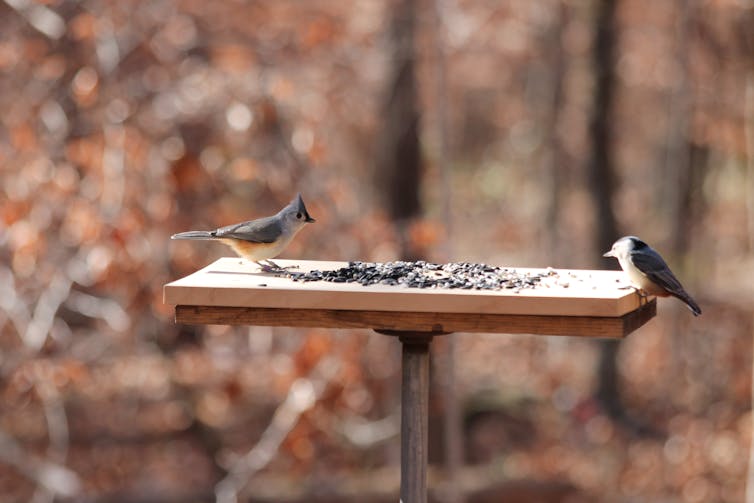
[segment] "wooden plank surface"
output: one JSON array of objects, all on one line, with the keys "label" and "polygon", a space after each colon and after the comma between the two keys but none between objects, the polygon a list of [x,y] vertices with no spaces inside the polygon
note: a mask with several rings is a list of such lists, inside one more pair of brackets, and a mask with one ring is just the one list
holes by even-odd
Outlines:
[{"label": "wooden plank surface", "polygon": [[339,310],[236,307],[224,306],[176,306],[176,322],[190,324],[246,325],[300,327],[345,328],[363,328],[394,332],[407,331],[434,333],[466,332],[555,335],[607,338],[619,338],[624,337],[650,320],[656,313],[656,300],[652,299],[637,309],[619,317],[482,314],[478,313],[453,313],[399,312],[364,310]]},{"label": "wooden plank surface", "polygon": [[[245,307],[296,310],[314,310],[324,314],[333,310],[342,311],[429,313],[426,323],[433,313],[449,314],[564,316],[583,317],[609,317],[618,318],[639,308],[643,301],[627,284],[623,273],[618,271],[555,270],[556,274],[543,279],[540,285],[533,289],[514,290],[497,290],[423,289],[383,285],[362,286],[356,283],[300,282],[262,272],[256,264],[236,258],[222,258],[195,273],[164,286],[164,299],[167,304],[186,306]],[[348,264],[339,262],[275,260],[282,266],[298,265],[299,271],[336,269]],[[498,323],[479,316],[474,323],[489,332],[489,323]],[[545,269],[515,269],[527,272],[541,272]]]}]

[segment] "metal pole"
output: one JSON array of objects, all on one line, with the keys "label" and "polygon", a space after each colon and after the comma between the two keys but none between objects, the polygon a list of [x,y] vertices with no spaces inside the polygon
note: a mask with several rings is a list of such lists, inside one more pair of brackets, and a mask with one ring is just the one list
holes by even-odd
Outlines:
[{"label": "metal pole", "polygon": [[402,344],[401,446],[401,482],[400,495],[402,503],[427,503],[428,432],[429,367],[429,346],[432,336],[423,334],[419,336],[407,334],[399,338]]}]

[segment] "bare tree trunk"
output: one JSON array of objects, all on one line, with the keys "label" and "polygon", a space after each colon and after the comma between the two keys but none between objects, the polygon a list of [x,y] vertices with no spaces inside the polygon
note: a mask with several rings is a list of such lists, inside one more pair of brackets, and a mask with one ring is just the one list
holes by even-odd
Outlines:
[{"label": "bare tree trunk", "polygon": [[561,211],[561,200],[562,188],[565,178],[564,174],[565,152],[558,134],[558,127],[563,101],[563,85],[566,63],[563,47],[562,34],[567,18],[567,5],[561,0],[556,0],[555,7],[558,13],[549,32],[546,44],[548,53],[553,56],[549,63],[551,84],[549,109],[546,116],[544,124],[547,129],[547,145],[544,162],[544,169],[550,184],[549,190],[550,194],[549,205],[546,211],[546,216],[548,261],[552,263],[556,260],[565,260],[565,248],[562,244],[564,239],[560,232],[561,225],[558,217]]},{"label": "bare tree trunk", "polygon": [[[616,220],[611,203],[615,192],[614,153],[610,126],[613,122],[613,113],[615,85],[616,8],[617,0],[598,0],[593,51],[594,70],[596,75],[595,93],[590,126],[590,133],[592,145],[592,158],[588,169],[591,188],[597,213],[596,228],[596,244],[600,252],[608,250],[618,235]],[[602,341],[598,369],[598,381],[596,397],[609,417],[637,433],[654,435],[658,433],[627,414],[621,395],[617,362],[620,346],[620,340]],[[617,268],[617,264],[613,262],[612,267]]]},{"label": "bare tree trunk", "polygon": [[[745,96],[745,124],[747,179],[748,190],[747,195],[748,223],[749,253],[754,253],[754,64],[750,64],[747,73]],[[754,439],[751,439],[746,488],[746,503],[754,503]],[[743,46],[750,51],[754,48],[754,38],[749,30],[748,38],[744,40]],[[754,410],[754,365],[752,371],[752,407]],[[749,17],[754,18],[754,13]],[[751,8],[748,12],[754,12]]]},{"label": "bare tree trunk", "polygon": [[592,156],[588,170],[588,174],[597,214],[596,229],[596,241],[597,249],[603,251],[609,249],[617,234],[617,225],[611,202],[615,189],[615,183],[611,129],[615,84],[615,61],[616,27],[615,16],[616,0],[598,0],[595,21],[595,35],[593,51],[593,61],[595,76],[595,93],[589,130],[592,144]]},{"label": "bare tree trunk", "polygon": [[[421,163],[419,137],[420,118],[415,70],[416,65],[415,35],[417,20],[417,0],[390,0],[387,11],[390,16],[388,59],[390,66],[386,80],[385,95],[381,114],[382,122],[377,134],[374,171],[373,175],[377,197],[393,223],[399,246],[399,258],[406,260],[421,259],[422,251],[416,249],[409,236],[410,224],[421,213],[420,196],[420,177]],[[389,408],[399,407],[400,393],[387,399]],[[400,389],[401,372],[390,378],[395,388]],[[396,348],[398,358],[402,349]],[[388,452],[389,458],[396,453]]]},{"label": "bare tree trunk", "polygon": [[749,253],[754,253],[754,67],[749,69],[747,77],[746,88],[746,114],[745,121],[747,169],[747,184],[748,188],[747,193],[748,227],[749,249]]},{"label": "bare tree trunk", "polygon": [[401,256],[406,259],[418,259],[419,251],[414,249],[408,238],[407,230],[411,219],[419,215],[421,209],[419,197],[420,173],[421,164],[419,138],[419,117],[415,70],[416,56],[414,46],[416,23],[416,0],[397,0],[394,4],[391,25],[391,57],[392,67],[388,93],[383,112],[384,120],[382,129],[378,135],[375,179],[377,188],[390,217],[395,221],[401,246]]},{"label": "bare tree trunk", "polygon": [[[674,3],[678,13],[675,25],[675,45],[674,56],[679,69],[678,82],[670,97],[669,122],[667,137],[665,167],[659,172],[665,175],[659,184],[661,199],[659,207],[667,217],[669,242],[668,247],[672,261],[677,262],[688,247],[691,222],[692,161],[691,154],[692,145],[689,136],[691,112],[690,92],[688,78],[688,41],[690,12],[693,7],[693,0],[678,0]],[[683,347],[680,339],[685,335],[679,332],[681,317],[687,313],[677,307],[670,312],[672,330],[670,335],[674,347]],[[684,358],[681,352],[676,351],[671,354],[672,365],[676,368],[680,367]]]},{"label": "bare tree trunk", "polygon": [[[441,381],[438,385],[444,401],[443,442],[445,454],[445,466],[447,486],[443,500],[446,503],[462,503],[465,499],[458,478],[463,462],[463,430],[456,386],[456,372],[457,334],[451,334],[444,338],[446,344],[434,345],[440,351]],[[448,155],[448,113],[447,68],[446,63],[442,0],[433,0],[434,16],[435,52],[435,101],[437,109],[437,129],[438,149],[437,162],[440,172],[440,182],[442,186],[442,214],[445,225],[445,234],[444,253],[446,259],[452,260],[454,255],[453,240],[453,222],[450,162]]]},{"label": "bare tree trunk", "polygon": [[[439,362],[442,367],[440,387],[444,404],[443,438],[446,488],[443,492],[443,503],[462,503],[465,499],[458,476],[463,464],[463,434],[461,413],[456,386],[457,334],[451,334],[443,338],[446,344],[434,345],[440,352]],[[454,256],[452,210],[452,187],[450,163],[448,149],[448,109],[450,105],[447,95],[447,67],[446,62],[442,0],[433,0],[434,15],[435,55],[435,75],[438,140],[438,164],[441,178],[443,219],[445,226],[444,254],[446,259],[452,260]]]},{"label": "bare tree trunk", "polygon": [[676,45],[675,56],[680,72],[677,88],[671,97],[666,165],[663,171],[667,176],[662,184],[665,209],[669,217],[670,252],[672,257],[678,258],[687,248],[689,231],[692,181],[689,133],[691,109],[690,94],[688,78],[688,38],[690,14],[694,6],[692,0],[678,0],[675,5],[679,12],[676,27]]},{"label": "bare tree trunk", "polygon": [[[593,50],[593,61],[595,76],[595,92],[589,131],[592,145],[592,156],[588,169],[588,175],[596,212],[596,242],[597,250],[602,251],[608,250],[617,236],[617,225],[611,202],[615,189],[612,142],[610,125],[612,116],[615,84],[615,61],[616,27],[615,16],[616,0],[598,0],[596,5],[597,11],[595,18],[595,34]],[[620,393],[617,359],[620,341],[602,341],[598,374],[598,382],[596,396],[607,414],[614,419],[623,420],[626,416]]]},{"label": "bare tree trunk", "polygon": [[[745,503],[754,503],[754,437],[750,441],[748,465],[746,486],[745,499]],[[752,388],[751,403],[754,404],[754,385]],[[754,384],[754,364],[752,367],[752,381]],[[754,428],[754,415],[752,415],[752,425]],[[752,337],[754,340],[754,330],[752,330]],[[752,318],[753,323],[752,326],[754,326],[754,317]],[[754,146],[754,144],[750,144],[750,146]],[[754,408],[753,404],[752,408]]]},{"label": "bare tree trunk", "polygon": [[745,98],[745,105],[746,109],[745,124],[747,179],[747,202],[748,224],[749,253],[754,253],[754,64],[748,70],[746,83]]}]

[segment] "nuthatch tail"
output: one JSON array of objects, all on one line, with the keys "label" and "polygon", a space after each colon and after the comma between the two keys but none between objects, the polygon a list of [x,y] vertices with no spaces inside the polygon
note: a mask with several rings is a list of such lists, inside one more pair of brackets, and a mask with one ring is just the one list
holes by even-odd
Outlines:
[{"label": "nuthatch tail", "polygon": [[670,296],[676,297],[685,303],[696,317],[701,314],[701,309],[691,296],[687,293],[661,256],[655,250],[635,236],[626,236],[616,241],[610,250],[602,256],[617,258],[621,267],[627,275],[632,286],[648,294],[665,297]]},{"label": "nuthatch tail", "polygon": [[[218,240],[232,248],[238,255],[248,260],[256,262],[265,272],[276,272],[283,269],[270,260],[282,252],[304,225],[316,221],[308,213],[300,193],[289,204],[275,215],[222,227],[212,231],[191,231],[174,234],[170,239],[209,240]],[[260,262],[265,260],[267,264]]]}]

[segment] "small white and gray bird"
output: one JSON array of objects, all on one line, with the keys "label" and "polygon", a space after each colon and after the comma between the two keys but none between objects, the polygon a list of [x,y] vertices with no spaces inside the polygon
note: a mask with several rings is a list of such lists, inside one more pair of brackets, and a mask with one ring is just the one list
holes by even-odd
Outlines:
[{"label": "small white and gray bird", "polygon": [[685,290],[658,252],[637,237],[633,236],[627,236],[619,239],[612,246],[611,250],[605,253],[603,257],[613,257],[618,260],[622,269],[627,275],[632,286],[648,294],[662,297],[673,296],[684,302],[696,317],[702,313],[699,306]]},{"label": "small white and gray bird", "polygon": [[170,239],[203,240],[217,240],[232,248],[239,256],[256,263],[266,272],[281,272],[282,268],[270,260],[281,253],[304,226],[315,221],[308,213],[301,195],[299,193],[290,203],[275,215],[258,219],[225,226],[212,231],[191,231],[183,232],[173,235]]}]

